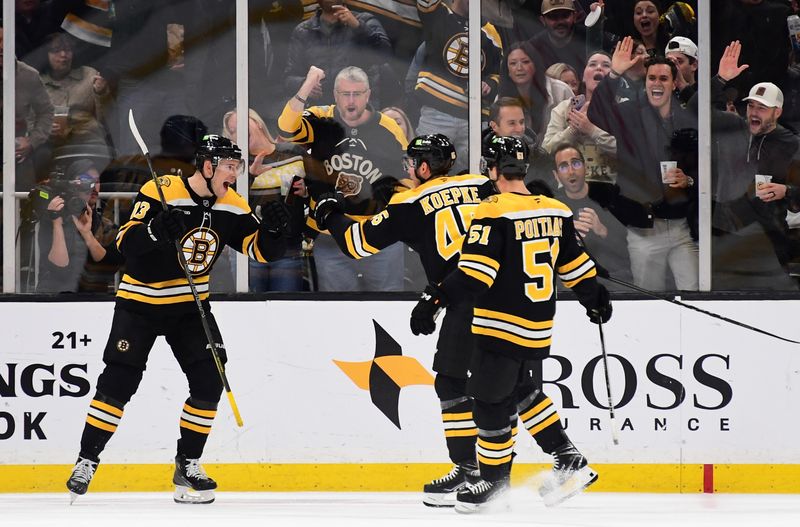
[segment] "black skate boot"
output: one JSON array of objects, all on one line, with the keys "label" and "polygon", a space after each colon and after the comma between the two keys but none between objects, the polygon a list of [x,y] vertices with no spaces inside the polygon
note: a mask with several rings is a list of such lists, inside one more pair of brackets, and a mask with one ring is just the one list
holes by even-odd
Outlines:
[{"label": "black skate boot", "polygon": [[451,507],[455,506],[456,500],[456,493],[470,482],[475,482],[480,479],[478,470],[476,465],[471,463],[455,464],[449,473],[424,485],[424,492],[423,503],[428,506],[433,507]]},{"label": "black skate boot", "polygon": [[70,505],[74,502],[77,497],[86,493],[89,485],[98,466],[98,463],[82,457],[79,457],[69,479],[66,484],[67,487],[70,492]]},{"label": "black skate boot", "polygon": [[456,512],[467,514],[478,512],[497,502],[510,488],[510,480],[505,478],[494,482],[481,479],[476,483],[467,485],[457,493],[457,501],[455,507]]},{"label": "black skate boot", "polygon": [[543,499],[546,506],[555,506],[585,489],[598,479],[598,474],[589,466],[585,457],[574,446],[571,442],[557,449],[553,454],[555,459],[553,471],[540,488],[539,493]]},{"label": "black skate boot", "polygon": [[215,500],[214,489],[217,489],[217,483],[207,475],[200,464],[199,459],[188,459],[183,455],[178,455],[175,459],[176,466],[173,478],[173,482],[176,487],[174,494],[174,502],[179,503],[206,504],[211,503]]}]

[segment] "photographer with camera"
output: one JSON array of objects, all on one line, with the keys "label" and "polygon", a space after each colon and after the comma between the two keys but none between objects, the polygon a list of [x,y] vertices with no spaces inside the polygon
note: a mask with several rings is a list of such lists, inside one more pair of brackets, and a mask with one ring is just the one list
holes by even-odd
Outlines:
[{"label": "photographer with camera", "polygon": [[37,292],[44,293],[67,292],[111,292],[114,287],[113,275],[124,261],[114,243],[118,227],[97,212],[96,207],[99,189],[99,173],[90,160],[80,160],[72,163],[63,174],[56,173],[50,180],[34,189],[31,197],[38,202],[40,225],[38,239],[40,252],[39,273]]}]

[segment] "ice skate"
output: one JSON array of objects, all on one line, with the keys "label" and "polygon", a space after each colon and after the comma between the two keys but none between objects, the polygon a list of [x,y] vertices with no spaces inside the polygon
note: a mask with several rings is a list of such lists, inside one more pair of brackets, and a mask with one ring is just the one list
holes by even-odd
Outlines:
[{"label": "ice skate", "polygon": [[467,514],[475,513],[497,504],[498,500],[507,493],[510,488],[510,480],[505,478],[494,482],[481,479],[476,483],[467,485],[457,493],[457,499],[455,507],[456,512]]},{"label": "ice skate", "polygon": [[543,500],[545,505],[549,507],[557,505],[588,487],[598,479],[598,474],[588,464],[587,459],[570,443],[557,450],[554,454],[555,461],[553,471],[539,489],[539,493]]},{"label": "ice skate", "polygon": [[98,463],[82,457],[79,457],[73,470],[71,475],[66,484],[67,487],[70,492],[70,504],[74,503],[78,496],[85,494],[96,470],[98,466]]},{"label": "ice skate", "polygon": [[456,503],[456,493],[463,488],[470,482],[476,482],[479,478],[477,466],[473,464],[455,464],[449,473],[424,485],[424,490],[423,502],[426,506],[435,507],[453,507]]},{"label": "ice skate", "polygon": [[217,483],[207,475],[200,464],[199,459],[188,459],[182,455],[178,455],[175,459],[176,466],[173,478],[173,483],[175,484],[174,501],[178,503],[205,504],[212,503],[215,499],[214,491],[217,487]]}]

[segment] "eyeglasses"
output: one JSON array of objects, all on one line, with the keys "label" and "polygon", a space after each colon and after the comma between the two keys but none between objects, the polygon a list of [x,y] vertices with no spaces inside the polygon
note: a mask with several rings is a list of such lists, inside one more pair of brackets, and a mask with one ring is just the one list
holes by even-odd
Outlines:
[{"label": "eyeglasses", "polygon": [[63,46],[56,46],[58,47],[49,48],[47,52],[55,54],[62,52],[68,53],[68,54],[73,52],[72,48]]},{"label": "eyeglasses", "polygon": [[565,162],[559,163],[556,167],[559,173],[565,174],[571,169],[575,170],[579,170],[584,167],[584,163],[581,159],[572,158],[569,163]]},{"label": "eyeglasses", "polygon": [[358,98],[366,94],[368,90],[362,90],[360,91],[337,91],[337,94],[344,98]]}]

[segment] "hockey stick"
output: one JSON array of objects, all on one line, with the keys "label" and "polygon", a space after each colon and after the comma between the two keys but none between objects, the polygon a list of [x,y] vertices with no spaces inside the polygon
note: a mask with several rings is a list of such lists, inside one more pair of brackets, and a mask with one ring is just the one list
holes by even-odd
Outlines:
[{"label": "hockey stick", "polygon": [[687,304],[675,299],[637,286],[619,279],[611,277],[605,269],[601,270],[598,265],[598,276],[605,279],[657,299],[663,300],[701,313],[724,321],[737,326],[759,333],[787,342],[796,344],[800,344],[798,341],[783,337],[767,331],[727,317]]},{"label": "hockey stick", "polygon": [[[226,393],[238,427],[243,427],[243,422],[229,384],[224,367],[219,356],[209,324],[192,276],[187,265],[183,251],[178,240],[174,240],[174,245],[177,252],[179,261],[198,309],[202,325],[216,366]],[[153,167],[149,152],[135,122],[132,109],[129,109],[129,127],[145,158],[160,199],[163,211],[167,212],[168,208],[159,179]]]},{"label": "hockey stick", "polygon": [[605,345],[603,327],[602,321],[598,325],[600,340],[606,388],[607,390],[611,430],[613,443],[615,445],[619,444],[615,419],[615,412],[611,388],[608,363],[608,358]]}]

